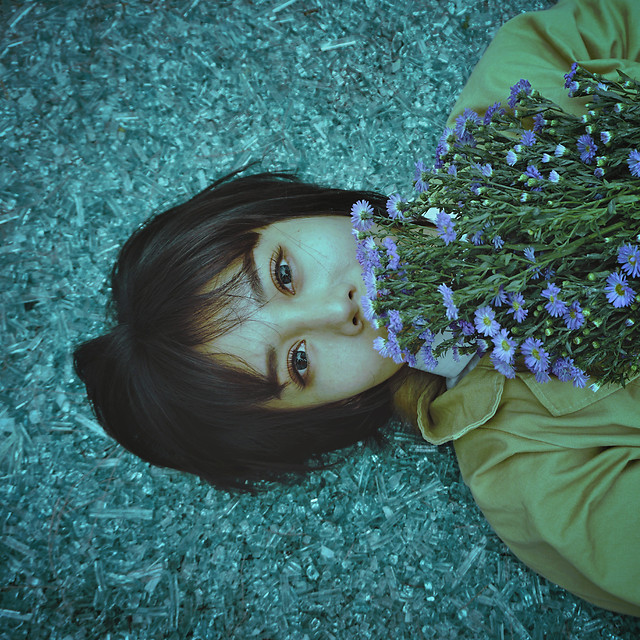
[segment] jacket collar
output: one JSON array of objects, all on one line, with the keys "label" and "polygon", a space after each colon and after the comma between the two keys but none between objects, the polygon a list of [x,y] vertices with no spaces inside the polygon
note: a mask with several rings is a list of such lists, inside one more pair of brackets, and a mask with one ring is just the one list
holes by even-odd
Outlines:
[{"label": "jacket collar", "polygon": [[[457,385],[434,398],[432,393],[425,392],[419,397],[417,403],[417,416],[419,428],[424,438],[433,444],[439,444],[459,438],[471,430],[483,425],[495,415],[499,407],[505,384],[510,382],[493,367],[487,353],[472,371],[465,376]],[[577,411],[603,398],[620,389],[619,385],[603,385],[594,392],[592,388],[575,388],[571,382],[561,382],[555,379],[546,383],[537,383],[532,372],[517,372],[516,377],[524,383],[543,406],[554,416],[560,416]],[[631,379],[640,377],[639,373]]]}]

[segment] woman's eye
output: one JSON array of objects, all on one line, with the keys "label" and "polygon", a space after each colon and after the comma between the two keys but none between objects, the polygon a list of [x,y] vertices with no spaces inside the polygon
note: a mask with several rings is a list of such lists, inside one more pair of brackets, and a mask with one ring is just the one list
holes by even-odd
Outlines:
[{"label": "woman's eye", "polygon": [[288,367],[290,375],[292,378],[299,386],[304,387],[306,383],[306,378],[308,367],[308,362],[306,350],[306,345],[304,340],[293,347],[289,354],[288,361]]},{"label": "woman's eye", "polygon": [[271,267],[273,280],[275,285],[279,290],[290,293],[295,293],[292,282],[291,268],[285,260],[282,248],[278,248],[278,251],[273,256],[271,260]]}]

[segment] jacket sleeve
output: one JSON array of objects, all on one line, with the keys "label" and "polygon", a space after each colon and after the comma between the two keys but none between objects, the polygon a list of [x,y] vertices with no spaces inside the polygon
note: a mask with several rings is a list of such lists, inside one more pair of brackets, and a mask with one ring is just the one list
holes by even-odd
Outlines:
[{"label": "jacket sleeve", "polygon": [[640,438],[640,378],[606,397],[575,410],[570,396],[582,396],[591,391],[567,389],[565,404],[545,405],[520,381],[507,381],[500,409],[484,426],[470,432],[454,442],[461,472],[477,503],[498,535],[520,560],[548,579],[598,606],[625,614],[640,616]]},{"label": "jacket sleeve", "polygon": [[573,62],[578,62],[590,71],[602,74],[612,79],[617,79],[617,67],[634,78],[640,78],[640,2],[636,0],[560,0],[557,5],[547,10],[522,14],[510,20],[501,27],[472,73],[449,117],[448,126],[452,125],[465,108],[470,108],[482,114],[490,106],[499,101],[506,102],[510,88],[522,78],[529,80],[534,88],[569,112],[578,113],[583,111],[584,98],[569,98],[564,85],[564,76],[569,70]]}]

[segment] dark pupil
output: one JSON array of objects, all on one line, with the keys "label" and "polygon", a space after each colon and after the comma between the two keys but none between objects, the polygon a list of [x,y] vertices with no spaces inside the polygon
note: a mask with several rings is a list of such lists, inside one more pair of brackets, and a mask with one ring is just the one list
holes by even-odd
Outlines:
[{"label": "dark pupil", "polygon": [[288,265],[281,265],[278,267],[278,271],[279,281],[283,284],[291,284],[291,276],[290,269]]},{"label": "dark pupil", "polygon": [[305,369],[307,366],[307,360],[306,353],[302,351],[296,351],[294,358],[294,365],[296,369]]}]

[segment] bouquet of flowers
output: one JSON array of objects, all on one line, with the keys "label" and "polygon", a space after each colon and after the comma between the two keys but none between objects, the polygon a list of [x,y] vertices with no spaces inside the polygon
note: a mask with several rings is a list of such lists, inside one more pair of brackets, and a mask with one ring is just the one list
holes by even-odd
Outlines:
[{"label": "bouquet of flowers", "polygon": [[639,301],[640,277],[640,83],[619,72],[619,81],[609,81],[574,64],[565,77],[570,96],[589,96],[584,116],[571,115],[539,94],[525,79],[513,86],[506,107],[496,102],[483,117],[467,109],[444,133],[438,145],[433,169],[418,161],[414,183],[418,195],[409,201],[395,194],[387,202],[387,214],[376,213],[366,200],[353,204],[352,217],[366,287],[365,316],[375,326],[386,325],[388,336],[373,345],[384,355],[416,367],[416,357],[432,369],[444,353],[452,349],[454,355],[489,352],[494,367],[507,377],[514,377],[517,367],[530,370],[541,383],[554,376],[582,388],[589,382],[623,384],[640,369]]}]

